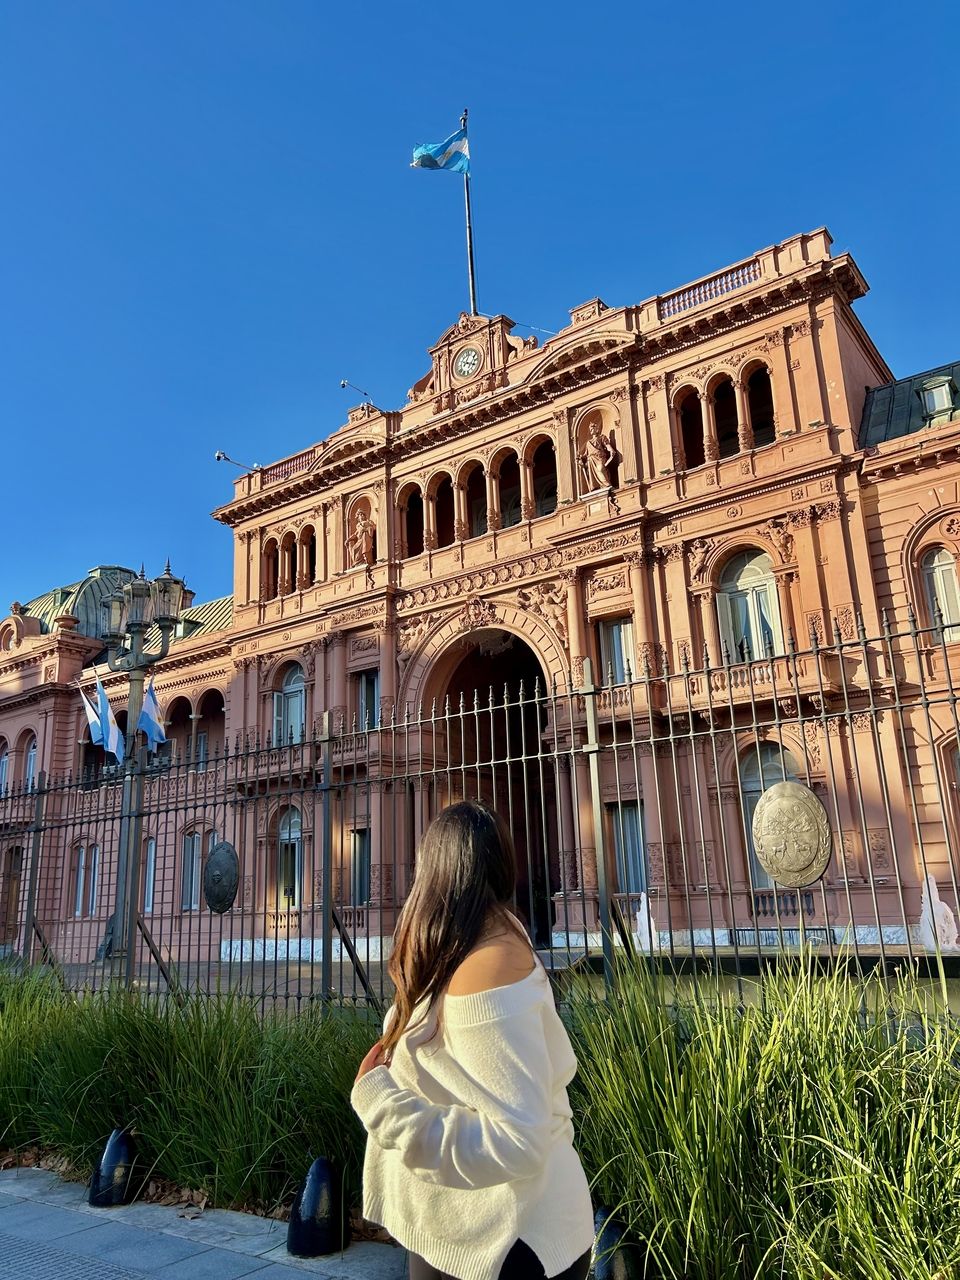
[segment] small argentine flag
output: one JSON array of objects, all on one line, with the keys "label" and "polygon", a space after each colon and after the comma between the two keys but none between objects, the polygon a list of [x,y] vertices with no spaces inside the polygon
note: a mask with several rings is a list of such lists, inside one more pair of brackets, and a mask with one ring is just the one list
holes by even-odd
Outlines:
[{"label": "small argentine flag", "polygon": [[421,167],[427,169],[443,169],[469,175],[470,169],[469,146],[466,127],[463,127],[439,144],[419,144],[414,149],[411,167]]},{"label": "small argentine flag", "polygon": [[151,751],[155,751],[158,745],[166,741],[160,710],[153,687],[153,681],[152,677],[145,693],[143,705],[137,726],[138,730],[143,731],[149,742]]},{"label": "small argentine flag", "polygon": [[90,735],[91,743],[95,745],[100,745],[103,737],[98,714],[82,689],[78,686],[88,724]]},{"label": "small argentine flag", "polygon": [[105,692],[98,676],[97,681],[97,693],[99,713],[99,720],[104,751],[113,754],[119,763],[123,763],[125,752],[124,738],[117,724]]}]

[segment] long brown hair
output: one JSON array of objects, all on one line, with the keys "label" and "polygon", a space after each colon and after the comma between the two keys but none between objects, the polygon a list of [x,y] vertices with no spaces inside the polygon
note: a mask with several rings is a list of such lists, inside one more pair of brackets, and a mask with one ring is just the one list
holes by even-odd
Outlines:
[{"label": "long brown hair", "polygon": [[499,813],[476,801],[460,801],[442,810],[426,830],[420,845],[413,887],[400,913],[394,935],[394,946],[386,971],[396,987],[393,1022],[380,1041],[388,1056],[410,1022],[412,1011],[421,999],[428,998],[426,1017],[460,964],[474,947],[490,917],[498,917],[516,932],[516,926],[506,912],[515,892],[516,876],[515,850],[509,829]]}]

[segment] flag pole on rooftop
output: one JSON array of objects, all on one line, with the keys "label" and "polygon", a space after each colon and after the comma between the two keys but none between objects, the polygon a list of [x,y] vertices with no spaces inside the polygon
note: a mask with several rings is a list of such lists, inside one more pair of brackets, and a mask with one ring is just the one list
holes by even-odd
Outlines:
[{"label": "flag pole on rooftop", "polygon": [[475,273],[472,217],[470,193],[470,159],[467,132],[468,111],[465,107],[460,120],[460,129],[442,142],[435,144],[419,144],[414,148],[411,166],[429,169],[444,169],[464,174],[464,183],[470,312],[473,316],[478,314]]}]

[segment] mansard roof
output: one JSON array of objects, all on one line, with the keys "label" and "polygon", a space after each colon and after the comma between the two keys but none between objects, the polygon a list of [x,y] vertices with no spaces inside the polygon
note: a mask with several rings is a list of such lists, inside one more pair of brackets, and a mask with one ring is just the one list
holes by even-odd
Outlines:
[{"label": "mansard roof", "polygon": [[960,388],[960,360],[873,388],[867,392],[860,428],[859,441],[861,448],[870,448],[887,441],[903,437],[921,430],[930,423],[924,417],[924,410],[919,391],[926,380],[940,376],[951,377]]},{"label": "mansard roof", "polygon": [[55,588],[20,606],[19,611],[23,616],[34,619],[39,623],[41,634],[51,633],[56,618],[70,614],[79,620],[74,633],[98,639],[101,634],[101,601],[121,588],[124,583],[136,577],[135,570],[115,565],[100,565],[91,569],[83,579],[65,586]]}]

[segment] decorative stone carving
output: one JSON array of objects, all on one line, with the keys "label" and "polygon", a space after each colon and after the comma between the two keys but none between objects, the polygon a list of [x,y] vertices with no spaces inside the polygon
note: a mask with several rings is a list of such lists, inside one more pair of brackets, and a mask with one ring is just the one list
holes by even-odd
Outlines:
[{"label": "decorative stone carving", "polygon": [[537,583],[528,588],[522,588],[517,594],[517,604],[524,610],[545,615],[562,644],[567,643],[567,588],[561,584]]},{"label": "decorative stone carving", "polygon": [[605,434],[601,430],[600,422],[594,417],[589,426],[588,433],[578,454],[581,479],[581,495],[612,489],[611,469],[617,457],[616,451]]},{"label": "decorative stone carving", "polygon": [[832,838],[826,811],[811,789],[800,783],[781,781],[767,788],[760,798],[753,818],[752,831],[756,856],[763,867],[777,883],[789,888],[800,888],[816,882],[822,877],[830,861]]},{"label": "decorative stone carving", "polygon": [[842,502],[838,497],[836,500],[818,504],[813,509],[816,520],[821,523],[839,518],[842,511]]},{"label": "decorative stone carving", "polygon": [[213,849],[207,858],[203,873],[203,889],[205,901],[212,911],[218,914],[223,914],[233,906],[239,885],[239,858],[233,846],[227,842],[220,842]]},{"label": "decorative stone carving", "polygon": [[785,520],[778,518],[770,521],[767,527],[767,533],[784,562],[792,562],[794,555],[794,537],[790,532]]},{"label": "decorative stone carving", "polygon": [[646,385],[650,391],[657,393],[663,390],[665,383],[664,374],[656,374],[645,379]]},{"label": "decorative stone carving", "polygon": [[496,607],[491,601],[475,598],[467,602],[459,617],[459,627],[462,631],[498,625],[499,617]]},{"label": "decorative stone carving", "polygon": [[397,660],[402,671],[406,665],[427,634],[430,624],[428,616],[421,616],[403,624],[399,627],[397,635]]}]

